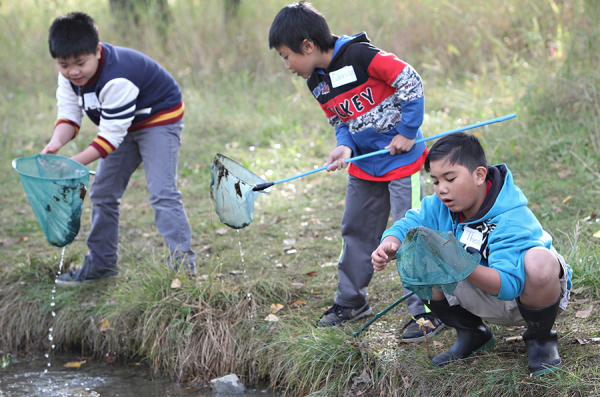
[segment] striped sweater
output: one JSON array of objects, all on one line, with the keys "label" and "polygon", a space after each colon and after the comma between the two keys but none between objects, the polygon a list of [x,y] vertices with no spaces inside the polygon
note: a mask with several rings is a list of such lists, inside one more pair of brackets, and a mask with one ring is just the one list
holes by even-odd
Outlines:
[{"label": "striped sweater", "polygon": [[84,112],[99,128],[98,134],[91,144],[99,151],[104,158],[118,148],[128,131],[134,131],[149,127],[172,123],[182,118],[184,113],[184,105],[178,84],[166,70],[148,56],[134,50],[102,43],[102,54],[96,73],[85,86],[79,87],[71,83],[59,73],[56,93],[58,112],[56,124],[67,123],[75,126],[77,134],[81,125]]},{"label": "striped sweater", "polygon": [[[422,81],[418,73],[409,65],[390,53],[385,52],[370,44],[368,37],[364,32],[353,36],[340,36],[335,44],[333,57],[327,71],[316,69],[307,80],[309,88],[325,113],[336,134],[337,145],[345,145],[351,148],[354,156],[360,155],[384,149],[398,133],[409,139],[424,138],[420,129],[424,116],[424,97]],[[379,180],[389,180],[418,172],[424,162],[426,147],[425,143],[415,144],[409,152],[392,156],[387,154],[366,158],[350,164],[349,173],[362,179]],[[395,172],[404,169],[408,171],[401,174]]]}]

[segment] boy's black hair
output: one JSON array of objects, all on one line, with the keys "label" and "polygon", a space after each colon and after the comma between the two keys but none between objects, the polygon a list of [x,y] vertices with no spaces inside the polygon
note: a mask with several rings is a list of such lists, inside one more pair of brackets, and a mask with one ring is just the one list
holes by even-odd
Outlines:
[{"label": "boy's black hair", "polygon": [[483,148],[477,137],[463,132],[452,133],[439,139],[430,149],[425,161],[424,168],[426,172],[430,173],[430,163],[434,161],[446,159],[452,165],[457,164],[466,167],[471,173],[481,166],[487,168],[487,159]]},{"label": "boy's black hair", "polygon": [[327,22],[323,15],[310,4],[300,0],[300,2],[291,4],[281,10],[276,16],[270,28],[269,35],[269,47],[270,49],[284,45],[290,48],[293,52],[302,54],[301,44],[306,40],[313,42],[317,48],[324,52],[334,47],[336,40],[332,34]]},{"label": "boy's black hair", "polygon": [[53,58],[66,59],[86,54],[95,54],[100,40],[97,26],[92,18],[86,14],[81,12],[74,12],[63,16],[57,17],[53,22],[49,30],[48,44],[50,52]]}]

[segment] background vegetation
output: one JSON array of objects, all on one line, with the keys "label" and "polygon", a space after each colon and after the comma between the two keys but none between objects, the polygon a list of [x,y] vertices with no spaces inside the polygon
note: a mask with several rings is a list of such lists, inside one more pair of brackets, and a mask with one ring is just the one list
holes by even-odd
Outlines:
[{"label": "background vegetation", "polygon": [[[219,151],[270,181],[278,180],[322,165],[336,140],[303,80],[290,76],[276,53],[268,49],[267,36],[271,21],[287,1],[242,1],[235,17],[227,17],[223,1],[169,0],[170,16],[166,26],[154,7],[135,23],[111,16],[107,0],[78,1],[7,0],[0,2],[0,212],[0,354],[4,367],[16,353],[52,352],[47,336],[51,326],[57,350],[75,350],[86,356],[146,362],[177,380],[202,380],[236,371],[248,384],[263,378],[292,395],[442,395],[598,395],[598,306],[600,291],[597,203],[600,183],[600,97],[599,88],[600,4],[594,0],[399,1],[314,1],[337,35],[367,31],[373,43],[412,64],[425,80],[426,114],[423,130],[428,135],[517,111],[518,118],[475,131],[484,144],[491,163],[507,162],[534,211],[574,270],[573,300],[557,325],[564,368],[558,375],[530,380],[523,343],[509,341],[523,330],[495,327],[500,342],[491,353],[444,371],[429,370],[428,357],[453,343],[453,331],[443,331],[432,343],[415,346],[398,346],[394,335],[409,318],[405,307],[390,313],[357,341],[349,337],[354,329],[317,330],[312,326],[325,307],[333,302],[346,175],[320,173],[278,186],[255,201],[255,222],[238,232],[219,223],[208,194],[209,164]],[[134,175],[121,204],[120,265],[122,276],[117,283],[86,289],[58,290],[54,295],[56,317],[52,317],[50,303],[61,251],[47,243],[27,202],[10,160],[39,153],[51,136],[55,113],[56,69],[46,47],[47,30],[54,17],[76,9],[90,13],[98,23],[103,41],[138,49],[156,59],[176,77],[184,93],[186,112],[178,181],[193,231],[194,247],[199,256],[198,280],[181,279],[179,288],[164,266],[165,249],[148,204],[143,169]],[[394,270],[375,275],[370,292],[371,305],[380,312],[403,294]],[[86,251],[85,239],[90,226],[90,202],[86,203],[79,237],[66,250],[65,267],[79,267]],[[96,134],[92,123],[86,121],[79,137],[60,152],[69,157],[87,146]],[[277,323],[264,320],[275,304],[282,304]]]}]

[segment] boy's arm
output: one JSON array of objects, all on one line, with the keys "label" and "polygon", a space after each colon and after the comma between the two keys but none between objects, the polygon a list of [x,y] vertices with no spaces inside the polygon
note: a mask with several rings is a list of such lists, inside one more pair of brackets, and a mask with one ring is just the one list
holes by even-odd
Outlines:
[{"label": "boy's arm", "polygon": [[68,142],[75,136],[77,131],[75,127],[71,124],[67,123],[60,123],[55,126],[53,135],[51,139],[44,149],[42,150],[41,154],[55,154]]},{"label": "boy's arm", "polygon": [[480,265],[478,265],[475,269],[466,279],[466,280],[483,291],[496,297],[499,294],[501,285],[501,280],[499,272],[495,269]]},{"label": "boy's arm", "polygon": [[398,134],[386,148],[391,148],[391,154],[406,152],[410,150],[414,144],[414,140],[423,122],[424,116],[424,94],[422,81],[420,76],[411,65],[404,62],[393,54],[380,51],[372,62],[369,68],[369,74],[376,78],[384,81],[392,87],[396,89],[396,94],[401,102],[401,107],[402,117],[396,128]]},{"label": "boy's arm", "polygon": [[73,160],[75,160],[84,165],[86,165],[94,161],[99,159],[101,157],[101,153],[96,149],[92,146],[88,146],[88,148],[87,148],[80,153],[72,157]]},{"label": "boy's arm", "polygon": [[371,255],[373,267],[375,271],[379,271],[384,270],[388,262],[396,258],[396,254],[400,247],[402,243],[399,239],[393,236],[388,236],[383,239],[381,243],[375,251]]},{"label": "boy's arm", "polygon": [[139,93],[139,89],[134,83],[124,77],[108,81],[97,96],[102,108],[100,119],[98,136],[91,144],[100,154],[100,156],[104,158],[117,149],[127,134],[128,130],[131,126],[134,119],[137,106],[137,100]]}]

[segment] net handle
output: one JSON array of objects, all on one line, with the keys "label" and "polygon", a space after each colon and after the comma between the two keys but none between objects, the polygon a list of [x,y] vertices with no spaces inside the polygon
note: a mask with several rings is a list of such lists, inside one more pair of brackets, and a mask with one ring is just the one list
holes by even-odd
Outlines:
[{"label": "net handle", "polygon": [[[418,144],[424,142],[442,137],[453,133],[460,132],[503,121],[517,117],[515,112],[504,116],[473,124],[447,131],[441,132],[432,136],[426,137],[415,141],[414,144]],[[252,189],[255,191],[260,191],[277,184],[283,183],[325,170],[332,164],[328,164],[321,167],[298,175],[273,182],[269,182],[257,185]],[[351,163],[358,160],[382,154],[390,153],[390,148],[382,149],[377,151],[354,157],[345,160],[346,163]]]}]

